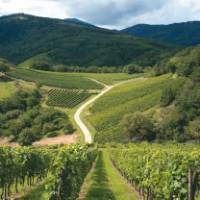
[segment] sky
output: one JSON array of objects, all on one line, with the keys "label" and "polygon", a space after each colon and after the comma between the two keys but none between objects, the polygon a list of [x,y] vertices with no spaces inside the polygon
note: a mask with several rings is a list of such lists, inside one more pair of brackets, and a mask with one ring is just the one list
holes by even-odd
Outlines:
[{"label": "sky", "polygon": [[58,18],[78,18],[96,25],[101,27],[113,29],[121,29],[137,24],[141,23],[154,24],[168,24],[178,22],[191,21],[196,20],[200,20],[200,0],[0,0],[0,15],[6,15],[16,13],[24,13],[47,17]]}]

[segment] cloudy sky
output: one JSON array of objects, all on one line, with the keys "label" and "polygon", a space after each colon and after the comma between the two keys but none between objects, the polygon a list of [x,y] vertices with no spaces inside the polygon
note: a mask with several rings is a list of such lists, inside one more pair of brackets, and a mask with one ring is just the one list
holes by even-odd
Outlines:
[{"label": "cloudy sky", "polygon": [[196,20],[200,20],[200,0],[0,0],[0,15],[5,15],[13,13],[25,13],[37,15],[42,16],[58,18],[78,18],[89,22],[102,27],[119,29],[130,26],[140,23],[161,24],[165,24],[177,22]]}]

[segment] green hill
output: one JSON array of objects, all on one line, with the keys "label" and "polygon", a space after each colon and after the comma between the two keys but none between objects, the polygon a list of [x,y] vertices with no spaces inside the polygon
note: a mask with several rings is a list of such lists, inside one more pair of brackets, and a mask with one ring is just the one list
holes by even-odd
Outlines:
[{"label": "green hill", "polygon": [[52,65],[61,64],[72,66],[119,66],[134,62],[141,65],[153,65],[159,60],[171,53],[174,48],[155,42],[123,34],[117,31],[112,31],[100,28],[84,26],[76,23],[67,22],[67,20],[63,20],[37,17],[23,14],[18,14],[14,15],[6,16],[0,18],[0,55],[5,58],[16,64],[21,63],[33,57],[42,60],[43,58]]},{"label": "green hill", "polygon": [[166,25],[156,25],[140,24],[127,28],[121,31],[132,35],[137,36],[149,39],[152,39],[163,42],[170,43],[182,46],[190,46],[198,44],[200,44],[200,34],[199,36],[200,28],[200,22],[198,21],[193,21],[189,22],[183,23],[178,23]]},{"label": "green hill", "polygon": [[179,74],[182,75],[186,76],[193,75],[197,76],[199,74],[198,72],[200,69],[200,45],[197,46],[192,48],[188,48],[183,50],[179,52],[171,58],[169,59],[167,63],[167,67],[173,68],[176,69]]}]

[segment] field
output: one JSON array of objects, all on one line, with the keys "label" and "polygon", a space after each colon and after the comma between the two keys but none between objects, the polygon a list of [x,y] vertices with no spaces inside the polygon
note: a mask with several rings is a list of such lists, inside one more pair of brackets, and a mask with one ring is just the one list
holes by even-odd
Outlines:
[{"label": "field", "polygon": [[107,142],[113,140],[119,141],[123,139],[121,132],[122,131],[121,127],[120,122],[125,115],[130,113],[134,113],[136,111],[144,111],[149,109],[158,104],[159,104],[161,95],[162,89],[167,87],[171,84],[179,83],[179,79],[173,79],[171,75],[168,74],[158,77],[146,79],[142,79],[126,83],[114,88],[108,93],[101,98],[97,100],[94,104],[90,109],[90,115],[86,117],[90,123],[94,126],[97,132],[95,139],[99,142]]},{"label": "field", "polygon": [[9,98],[14,90],[15,88],[14,84],[12,83],[14,82],[7,82],[3,83],[5,82],[0,82],[0,100],[5,98]]},{"label": "field", "polygon": [[76,106],[91,96],[94,93],[91,93],[85,90],[73,90],[55,89],[51,89],[48,94],[48,98],[47,105],[51,106],[55,106],[62,107],[72,108]]},{"label": "field", "polygon": [[101,89],[102,87],[103,86],[99,84],[87,78],[86,78],[79,76],[72,76],[69,74],[58,74],[49,72],[35,71],[36,70],[23,69],[19,68],[14,71],[10,72],[9,71],[9,75],[18,79],[22,79],[26,81],[35,82],[44,85],[62,88],[73,89]]},{"label": "field", "polygon": [[68,76],[73,76],[77,77],[78,76],[94,79],[101,82],[105,84],[111,85],[117,82],[127,80],[141,76],[144,76],[144,74],[135,74],[119,73],[62,73],[54,72],[59,75],[60,74],[64,74]]}]

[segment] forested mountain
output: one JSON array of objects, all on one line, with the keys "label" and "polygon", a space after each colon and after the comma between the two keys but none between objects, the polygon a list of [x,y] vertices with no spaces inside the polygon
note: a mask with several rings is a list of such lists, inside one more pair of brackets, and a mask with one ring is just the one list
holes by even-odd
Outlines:
[{"label": "forested mountain", "polygon": [[5,58],[16,64],[18,64],[30,58],[39,56],[42,61],[41,56],[53,64],[63,64],[72,66],[76,65],[81,66],[119,66],[131,63],[136,63],[144,66],[147,65],[153,65],[159,60],[171,53],[173,48],[163,44],[131,36],[126,35],[117,31],[112,31],[100,28],[85,26],[75,23],[69,22],[69,20],[62,20],[38,17],[22,14],[14,14],[16,15],[5,16],[0,18],[0,55]]},{"label": "forested mountain", "polygon": [[158,40],[162,42],[170,43],[182,46],[189,46],[193,45],[200,44],[200,33],[199,35],[200,29],[200,22],[198,21],[193,21],[189,22],[181,23],[177,23],[166,25],[156,25],[140,24],[127,28],[121,31],[132,35],[137,36],[149,39],[153,39]]},{"label": "forested mountain", "polygon": [[92,24],[86,22],[76,18],[67,18],[63,20],[69,24],[73,24],[82,26],[90,28],[98,28]]}]

